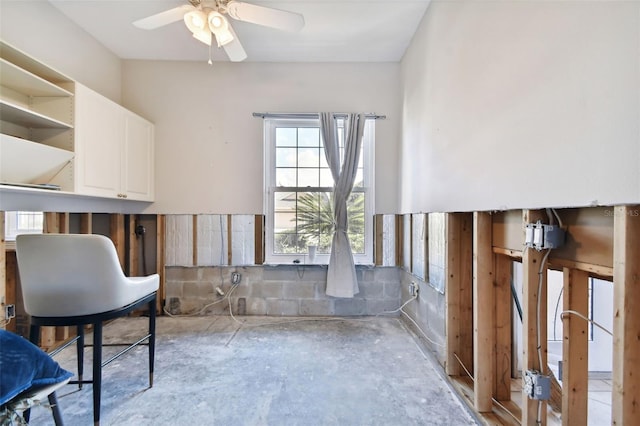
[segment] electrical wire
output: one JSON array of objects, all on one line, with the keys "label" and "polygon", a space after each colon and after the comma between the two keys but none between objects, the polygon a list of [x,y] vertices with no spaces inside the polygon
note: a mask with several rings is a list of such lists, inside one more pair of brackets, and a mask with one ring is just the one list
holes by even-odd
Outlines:
[{"label": "electrical wire", "polygon": [[554,340],[557,340],[556,332],[557,326],[558,310],[561,299],[562,301],[563,290],[564,292],[564,287],[560,289],[554,312],[554,317],[553,321],[554,327],[553,334]]},{"label": "electrical wire", "polygon": [[538,357],[539,365],[539,372],[544,375],[542,355],[541,332],[541,296],[543,280],[544,268],[549,255],[552,249],[548,249],[542,260],[538,274],[539,275],[536,302],[536,340]]},{"label": "electrical wire", "polygon": [[551,210],[555,216],[558,222],[560,228],[564,228],[564,226],[563,222],[560,217],[556,210],[557,209],[551,208]]},{"label": "electrical wire", "polygon": [[[505,406],[496,399],[492,397],[492,401],[500,407],[514,419],[517,423],[521,425],[521,419],[519,418],[513,413]],[[465,372],[474,383],[475,379],[455,352],[453,352],[453,355],[456,359]]]},{"label": "electrical wire", "polygon": [[[543,280],[543,275],[545,272],[545,265],[552,249],[548,249],[542,260],[538,274],[539,275],[536,299],[536,340],[540,374],[545,374],[543,367],[542,347],[541,340],[541,296]],[[537,413],[536,424],[542,424],[542,401],[539,399]]]},{"label": "electrical wire", "polygon": [[577,316],[591,323],[613,337],[613,333],[595,321],[590,319],[584,315],[576,311],[572,310],[564,310],[566,311],[562,311],[560,315],[561,319],[564,319],[565,314],[572,314]]}]

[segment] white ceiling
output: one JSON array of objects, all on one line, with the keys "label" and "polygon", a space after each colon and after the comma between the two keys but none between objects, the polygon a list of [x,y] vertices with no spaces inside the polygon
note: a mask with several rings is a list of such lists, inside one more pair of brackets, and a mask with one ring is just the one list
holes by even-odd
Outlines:
[{"label": "white ceiling", "polygon": [[[278,1],[242,0],[249,3],[300,13],[305,17],[305,27],[298,33],[289,33],[253,24],[230,20],[248,55],[247,61],[266,62],[397,62],[401,59],[428,5],[431,0],[282,0]],[[58,9],[122,59],[184,60],[208,60],[208,47],[194,39],[182,21],[151,31],[139,29],[131,25],[134,21],[189,2],[183,0],[48,0]],[[227,57],[221,49],[213,47],[213,60],[227,61]]]}]

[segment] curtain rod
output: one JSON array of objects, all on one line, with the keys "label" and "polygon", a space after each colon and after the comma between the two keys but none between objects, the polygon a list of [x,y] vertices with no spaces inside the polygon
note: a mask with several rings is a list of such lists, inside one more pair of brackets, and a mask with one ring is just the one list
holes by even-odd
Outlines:
[{"label": "curtain rod", "polygon": [[[262,113],[254,112],[253,115],[254,117],[265,118],[272,118],[295,119],[300,119],[309,118],[307,119],[319,118],[318,113]],[[370,119],[386,119],[386,115],[380,115],[369,113],[370,114],[365,114],[365,118]],[[333,117],[343,118],[347,117],[347,113],[335,113]]]}]

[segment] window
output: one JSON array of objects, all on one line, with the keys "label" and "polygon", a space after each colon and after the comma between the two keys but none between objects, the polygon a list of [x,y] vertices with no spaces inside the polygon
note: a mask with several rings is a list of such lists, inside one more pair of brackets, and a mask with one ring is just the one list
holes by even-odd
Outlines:
[{"label": "window", "polygon": [[[318,247],[313,263],[328,264],[333,234],[333,179],[325,157],[323,143],[320,137],[319,123],[318,119],[265,119],[265,211],[266,217],[265,262],[279,264],[295,262],[310,263],[308,246]],[[374,120],[366,120],[362,149],[353,190],[348,201],[349,226],[348,232],[355,263],[372,264],[373,208],[373,170]],[[338,119],[339,138],[342,154],[344,151],[344,120]]]},{"label": "window", "polygon": [[15,241],[16,236],[20,234],[31,234],[35,233],[39,234],[43,232],[43,212],[34,212],[12,211],[5,213],[5,241]]}]

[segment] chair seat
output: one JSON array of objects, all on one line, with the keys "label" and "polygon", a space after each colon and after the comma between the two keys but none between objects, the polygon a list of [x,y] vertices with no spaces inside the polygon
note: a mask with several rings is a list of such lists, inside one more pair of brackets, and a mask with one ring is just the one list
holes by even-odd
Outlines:
[{"label": "chair seat", "polygon": [[25,309],[31,316],[46,317],[60,317],[93,315],[111,311],[128,305],[158,290],[159,286],[159,275],[155,274],[144,277],[126,277],[123,272],[113,243],[107,238],[101,235],[50,235],[18,235],[17,240],[17,251],[21,280],[30,285],[23,286]]}]

